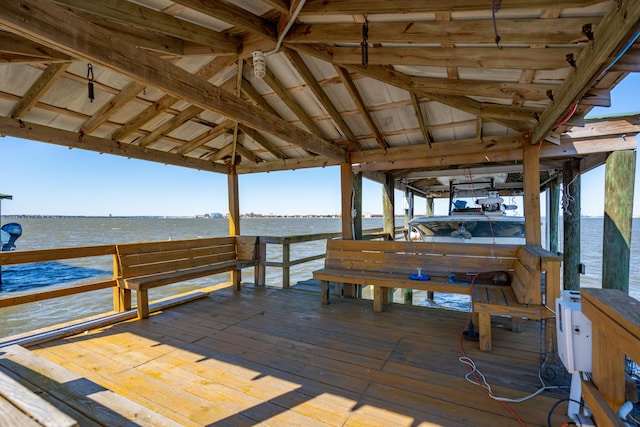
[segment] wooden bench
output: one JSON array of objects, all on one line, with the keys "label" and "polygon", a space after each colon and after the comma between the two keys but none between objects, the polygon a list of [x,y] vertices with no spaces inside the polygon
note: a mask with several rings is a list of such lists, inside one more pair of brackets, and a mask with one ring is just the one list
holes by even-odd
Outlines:
[{"label": "wooden bench", "polygon": [[[471,295],[473,310],[478,316],[481,349],[491,351],[491,314],[513,316],[517,331],[522,317],[540,319],[553,314],[545,307],[541,289],[541,275],[543,271],[554,270],[547,274],[548,291],[554,294],[544,300],[555,301],[555,295],[559,295],[559,257],[541,249],[516,245],[494,245],[411,242],[327,240],[325,268],[315,271],[312,276],[321,282],[322,304],[329,304],[329,282],[373,285],[374,311],[379,312],[388,301],[389,289],[402,288]],[[412,280],[408,275],[417,273],[419,267],[422,274],[430,276],[430,281]],[[451,274],[457,279],[452,283]],[[455,282],[469,282],[464,284]]]},{"label": "wooden bench", "polygon": [[[521,331],[523,318],[538,320],[553,318],[555,314],[552,308],[560,294],[560,272],[561,258],[539,247],[524,245],[515,247],[515,256],[510,286],[499,286],[487,284],[478,284],[473,286],[472,297],[473,313],[477,314],[479,327],[480,341],[480,349],[484,351],[491,351],[492,347],[491,336],[491,315],[503,315],[512,317],[512,331]],[[550,348],[552,338],[551,329],[547,327],[547,336],[545,340],[545,347]],[[545,282],[544,291],[541,285]]]},{"label": "wooden bench", "polygon": [[[117,279],[119,293],[116,299],[119,311],[130,309],[131,303],[131,290],[136,291],[138,318],[146,318],[149,314],[148,289],[225,272],[238,272],[244,268],[257,266],[256,249],[257,237],[231,236],[228,237],[137,243],[117,245],[117,264],[114,268]],[[241,290],[238,273],[234,284],[237,290]]]}]

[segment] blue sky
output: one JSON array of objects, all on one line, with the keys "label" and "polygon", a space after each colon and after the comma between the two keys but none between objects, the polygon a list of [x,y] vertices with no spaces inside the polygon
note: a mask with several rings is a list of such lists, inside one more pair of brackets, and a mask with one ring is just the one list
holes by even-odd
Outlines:
[{"label": "blue sky", "polygon": [[[2,201],[2,215],[19,214],[114,216],[156,215],[165,216],[192,216],[215,212],[227,213],[227,178],[223,175],[85,151],[8,137],[0,138],[1,180],[0,193],[13,195],[14,199]],[[282,214],[340,214],[340,187],[338,166],[320,169],[313,169],[245,175],[239,177],[241,213]],[[640,112],[640,74],[632,74],[613,90],[611,108],[594,108],[590,116],[596,116]],[[604,203],[604,168],[601,167],[584,175],[582,179],[582,215],[602,216]],[[363,180],[363,213],[382,213],[381,185]],[[640,216],[640,165],[637,164],[634,204],[634,216]],[[425,212],[424,199],[416,198],[416,213]],[[402,193],[396,193],[396,212],[402,212]],[[446,203],[436,205],[437,213],[444,213]]]}]

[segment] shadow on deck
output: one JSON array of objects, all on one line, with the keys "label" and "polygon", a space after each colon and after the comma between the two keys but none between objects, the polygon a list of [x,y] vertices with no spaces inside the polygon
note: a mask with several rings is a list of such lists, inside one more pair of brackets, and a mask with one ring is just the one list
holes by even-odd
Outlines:
[{"label": "shadow on deck", "polygon": [[[240,294],[225,288],[205,298],[158,313],[142,321],[130,321],[30,348],[36,353],[94,382],[183,425],[199,426],[248,425],[379,425],[506,426],[519,424],[501,404],[489,398],[483,390],[465,380],[468,368],[460,362],[460,336],[466,322],[467,313],[392,304],[384,313],[373,313],[371,301],[336,299],[328,306],[321,306],[317,293],[246,286]],[[541,364],[542,332],[539,322],[525,322],[524,333],[513,333],[507,328],[510,322],[494,319],[494,352],[479,352],[477,343],[461,342],[464,349],[486,376],[496,395],[517,399],[540,388],[538,373]],[[511,406],[528,426],[546,426],[548,413],[559,397],[542,394],[533,399]],[[562,406],[555,412],[552,425],[560,425],[567,420]]]}]

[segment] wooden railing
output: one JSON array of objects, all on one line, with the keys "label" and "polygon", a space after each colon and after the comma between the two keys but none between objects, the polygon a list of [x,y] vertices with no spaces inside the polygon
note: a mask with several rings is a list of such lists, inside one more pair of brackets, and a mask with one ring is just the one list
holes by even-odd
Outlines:
[{"label": "wooden railing", "polygon": [[[341,237],[341,233],[322,233],[320,234],[278,237],[259,237],[256,255],[260,272],[256,277],[256,285],[265,285],[265,267],[274,267],[282,269],[282,287],[290,287],[291,267],[324,258],[326,255],[324,251],[325,245],[321,245],[322,249],[320,253],[292,260],[291,246],[297,244]],[[24,264],[73,260],[85,265],[104,265],[109,262],[99,257],[112,257],[111,265],[116,266],[118,261],[117,245],[101,245],[97,246],[74,247],[36,250],[23,250],[8,252],[0,252],[0,266],[11,266]],[[34,290],[14,296],[5,296],[0,299],[0,310],[25,304],[39,302],[117,287],[116,267],[112,269],[104,268],[104,274],[113,276],[107,281],[104,275],[94,281],[87,279],[69,284],[62,284],[62,280],[56,283],[55,279],[48,285],[48,289],[43,291]],[[159,307],[167,307],[180,301],[186,301],[194,295],[207,295],[197,289],[193,289],[182,296],[173,296],[171,300],[155,306],[155,310]],[[282,245],[282,261],[267,261],[266,245]],[[380,239],[384,237],[382,229],[365,230],[364,239]],[[105,307],[103,313],[111,310],[115,312],[120,311],[118,302],[115,297],[118,292],[113,292],[113,308]],[[95,299],[94,309],[101,310],[101,304],[109,303],[98,303],[99,299]],[[114,321],[125,319],[121,317],[113,317]],[[396,234],[402,233],[404,229],[397,229]],[[70,316],[77,317],[77,313],[70,312]],[[70,319],[63,320],[59,319],[53,323],[63,322]],[[44,325],[40,323],[38,327],[46,327],[54,325]],[[68,306],[73,308],[73,303]]]},{"label": "wooden railing", "polygon": [[[102,245],[98,246],[63,248],[36,250],[4,252],[0,252],[0,266],[34,263],[52,261],[97,257],[112,255],[115,263],[116,249],[116,245]],[[80,285],[71,286],[45,291],[31,293],[14,297],[8,297],[0,298],[0,308],[13,306],[82,293],[116,286],[116,281],[114,277],[110,280]]]},{"label": "wooden railing", "polygon": [[592,381],[582,379],[582,392],[584,400],[591,412],[597,425],[625,426],[616,412],[625,401],[625,355],[640,364],[640,302],[618,290],[582,288],[581,293],[581,307],[584,314],[592,323]]},{"label": "wooden railing", "polygon": [[[282,269],[282,288],[289,288],[291,285],[291,267],[302,264],[325,258],[324,245],[322,248],[323,252],[309,256],[292,260],[291,257],[291,246],[295,244],[307,243],[317,241],[340,238],[343,233],[338,232],[334,233],[323,233],[306,235],[288,236],[283,237],[265,236],[259,237],[259,243],[261,247],[258,252],[264,258],[259,261],[262,268],[267,267],[274,267]],[[281,261],[270,261],[266,259],[267,250],[265,245],[282,245],[282,250]],[[362,240],[371,240],[382,239],[386,234],[382,228],[371,229],[363,230]],[[404,228],[396,228],[396,236],[404,233]]]}]

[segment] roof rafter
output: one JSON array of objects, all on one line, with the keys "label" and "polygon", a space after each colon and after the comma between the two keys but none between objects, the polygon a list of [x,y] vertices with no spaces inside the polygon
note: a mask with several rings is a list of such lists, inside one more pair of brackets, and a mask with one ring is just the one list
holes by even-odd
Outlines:
[{"label": "roof rafter", "polygon": [[[474,100],[461,96],[439,94],[431,93],[428,91],[413,87],[413,78],[387,67],[377,66],[370,65],[366,68],[360,65],[350,64],[340,64],[326,53],[309,45],[297,44],[290,44],[289,47],[295,50],[331,63],[335,66],[343,67],[349,70],[385,83],[405,90],[409,92],[414,91],[418,94],[477,116],[492,120],[514,129],[519,130],[525,130],[531,127],[513,121],[514,111],[510,112],[509,117],[500,117],[501,113],[494,110],[494,104],[486,105]],[[530,113],[526,113],[525,121],[532,119]]]},{"label": "roof rafter", "polygon": [[38,78],[35,83],[31,86],[27,92],[15,106],[11,113],[11,118],[18,119],[22,117],[35,106],[38,102],[55,83],[66,71],[70,64],[71,63],[56,63],[48,66]]},{"label": "roof rafter", "polygon": [[238,128],[266,150],[276,157],[284,160],[288,156],[285,154],[277,147],[272,143],[264,136],[255,130],[242,125]]},{"label": "roof rafter", "polygon": [[204,133],[193,140],[177,148],[175,152],[182,155],[187,154],[200,147],[204,145],[208,142],[226,133],[235,126],[235,122],[231,120],[225,120],[224,122],[213,128]]},{"label": "roof rafter", "polygon": [[176,3],[190,8],[204,14],[228,23],[236,27],[272,40],[276,40],[276,32],[275,27],[267,21],[248,12],[244,9],[224,0],[217,0],[214,4],[205,0],[172,0]]},{"label": "roof rafter", "polygon": [[[3,13],[0,17],[0,23],[13,30],[23,33],[30,38],[81,58],[88,59],[101,64],[141,83],[158,87],[170,94],[200,107],[223,115],[246,125],[272,134],[286,141],[321,155],[341,160],[345,158],[345,151],[292,125],[217,87],[179,67],[128,43],[119,36],[84,20],[74,13],[63,8],[42,0],[26,0],[18,4],[9,0],[0,0]],[[56,24],[61,22],[66,22],[65,28]],[[73,31],[61,31],[62,27]]]},{"label": "roof rafter", "polygon": [[0,124],[3,134],[24,139],[43,142],[67,147],[80,149],[138,159],[202,170],[227,174],[228,170],[226,166],[207,161],[184,156],[180,156],[162,151],[128,144],[124,144],[108,139],[95,137],[90,135],[84,135],[79,132],[72,132],[22,121],[17,119],[11,119],[0,117]]},{"label": "roof rafter", "polygon": [[[495,69],[525,69],[532,68],[548,70],[553,70],[570,67],[565,55],[572,54],[576,56],[580,52],[580,48],[551,48],[539,49],[506,47],[499,49],[494,45],[489,45],[485,48],[473,48],[457,47],[453,48],[411,47],[369,47],[369,65],[396,65],[467,67],[485,67]],[[332,47],[326,49],[336,62],[343,64],[362,64],[362,59],[361,47]]]},{"label": "roof rafter", "polygon": [[321,138],[324,138],[322,132],[317,125],[300,105],[273,75],[268,69],[265,75],[263,78],[264,82],[270,87],[295,115],[311,133]]},{"label": "roof rafter", "polygon": [[388,145],[370,113],[348,71],[345,69],[338,66],[334,66],[337,72],[351,98],[356,105],[361,115],[373,134],[376,141],[382,148],[386,149]]},{"label": "roof rafter", "polygon": [[145,86],[135,82],[131,82],[120,92],[109,101],[97,112],[89,119],[82,124],[81,129],[83,133],[90,133],[96,130],[101,125],[107,121],[109,117],[126,106],[128,102],[135,98],[138,94],[144,90]]},{"label": "roof rafter", "polygon": [[[179,101],[178,97],[170,95],[165,95],[134,117],[132,118],[112,135],[112,139],[120,141],[162,113],[174,104]],[[214,59],[197,71],[194,75],[205,80],[211,79],[235,61],[233,57],[223,56]]]},{"label": "roof rafter", "polygon": [[[368,43],[392,43],[417,45],[424,44],[477,44],[479,40],[483,40],[488,44],[494,44],[494,34],[493,23],[491,19],[477,20],[452,20],[396,22],[369,22]],[[581,18],[559,18],[556,22],[537,19],[500,19],[498,23],[502,40],[514,45],[529,44],[533,42],[549,45],[556,44],[572,44],[582,41],[587,42],[582,30],[585,20]],[[360,43],[362,39],[362,25],[357,23],[340,24],[333,23],[329,24],[295,24],[286,38],[287,43]],[[591,23],[595,28],[600,20],[592,20]]]},{"label": "roof rafter", "polygon": [[223,33],[218,32],[140,5],[123,0],[113,0],[94,2],[83,0],[54,0],[56,3],[103,18],[129,25],[143,30],[156,32],[211,47],[217,52],[238,53],[241,44],[239,40]]},{"label": "roof rafter", "polygon": [[294,67],[299,72],[307,86],[308,86],[318,99],[347,138],[354,143],[357,149],[361,149],[359,141],[342,117],[340,113],[324,91],[303,60],[297,52],[286,48],[285,53]]},{"label": "roof rafter", "polygon": [[[392,1],[382,0],[308,0],[302,12],[311,14],[324,15],[339,14],[362,15],[365,11],[369,14],[406,13],[412,13],[442,11],[463,11],[490,10],[492,4],[475,0],[451,0],[447,1],[437,0],[396,0]],[[511,0],[501,5],[501,9],[540,8],[556,7],[560,8],[581,7],[604,2],[609,0]]]},{"label": "roof rafter", "polygon": [[556,102],[541,115],[539,124],[532,131],[532,143],[536,143],[545,138],[570,107],[587,91],[608,67],[615,56],[623,47],[625,43],[629,43],[637,34],[640,29],[640,2],[633,0],[621,0],[613,2],[609,10],[594,33],[595,43],[588,48],[584,49],[576,59],[576,65],[575,72],[568,76],[554,95]]},{"label": "roof rafter", "polygon": [[423,113],[418,96],[412,92],[410,94],[414,109],[415,113],[417,117],[422,135],[425,143],[432,147],[433,139],[430,133],[429,133],[427,121]]}]

